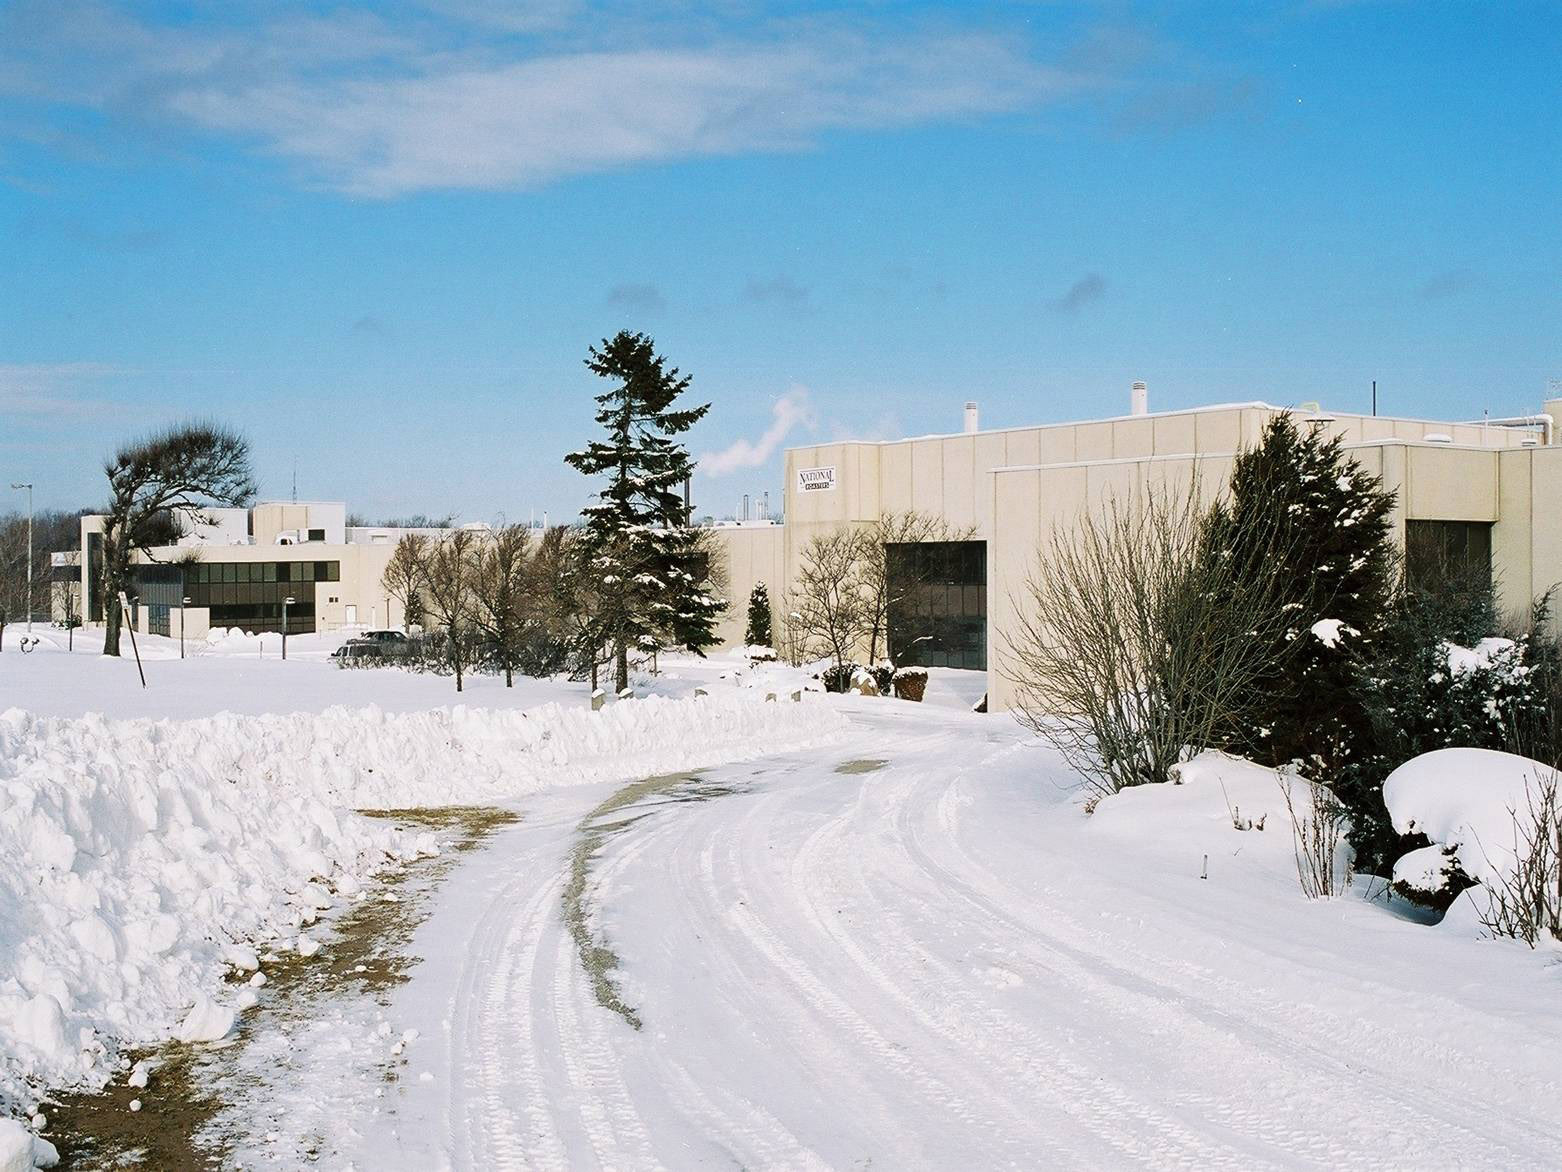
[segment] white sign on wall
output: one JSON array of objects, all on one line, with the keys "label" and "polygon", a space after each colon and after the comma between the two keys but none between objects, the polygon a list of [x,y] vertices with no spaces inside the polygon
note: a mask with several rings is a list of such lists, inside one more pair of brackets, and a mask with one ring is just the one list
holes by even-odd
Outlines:
[{"label": "white sign on wall", "polygon": [[815,468],[799,469],[797,474],[798,480],[798,491],[804,493],[824,491],[833,491],[837,487],[835,465]]}]

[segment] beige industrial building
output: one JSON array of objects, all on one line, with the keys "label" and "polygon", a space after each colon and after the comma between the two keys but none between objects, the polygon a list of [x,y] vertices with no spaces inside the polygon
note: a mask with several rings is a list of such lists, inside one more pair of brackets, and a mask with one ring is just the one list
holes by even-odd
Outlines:
[{"label": "beige industrial building", "polygon": [[1004,648],[1027,577],[1050,534],[1071,524],[1095,502],[1139,497],[1154,486],[1223,485],[1236,453],[1257,441],[1267,420],[1282,411],[1342,437],[1350,455],[1398,494],[1394,521],[1401,544],[1413,531],[1468,558],[1488,563],[1507,606],[1519,606],[1562,579],[1562,449],[1552,443],[1552,416],[1562,413],[1562,400],[1549,401],[1545,413],[1514,419],[1453,423],[1245,403],[1150,414],[1142,385],[1135,384],[1129,415],[1095,421],[983,431],[977,425],[975,404],[968,404],[963,432],[887,442],[852,441],[797,448],[787,451],[783,525],[722,526],[734,603],[721,632],[728,646],[741,642],[745,598],[755,582],[765,581],[780,619],[809,539],[836,526],[868,523],[882,515],[913,510],[943,518],[954,528],[973,531],[963,550],[932,550],[943,585],[924,614],[890,629],[890,655],[898,661],[986,670],[993,704],[1003,707],[1013,696],[1003,677]]}]

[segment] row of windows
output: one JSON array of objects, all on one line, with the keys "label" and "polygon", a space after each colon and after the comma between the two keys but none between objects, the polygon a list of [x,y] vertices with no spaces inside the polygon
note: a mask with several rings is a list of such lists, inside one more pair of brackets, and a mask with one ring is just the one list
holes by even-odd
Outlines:
[{"label": "row of windows", "polygon": [[206,583],[248,583],[336,581],[340,579],[340,561],[300,561],[296,562],[277,562],[197,563],[185,568],[185,582],[190,585]]},{"label": "row of windows", "polygon": [[[251,632],[276,632],[282,630],[281,605],[272,603],[244,603],[240,604],[214,605],[210,608],[210,626],[215,627],[229,627]],[[287,607],[287,631],[292,634],[309,633],[315,630],[314,604],[310,602]]]},{"label": "row of windows", "polygon": [[262,582],[258,583],[232,583],[189,585],[185,593],[193,607],[203,607],[242,604],[280,604],[289,597],[295,598],[297,605],[313,605],[314,597],[313,590],[295,583]]}]

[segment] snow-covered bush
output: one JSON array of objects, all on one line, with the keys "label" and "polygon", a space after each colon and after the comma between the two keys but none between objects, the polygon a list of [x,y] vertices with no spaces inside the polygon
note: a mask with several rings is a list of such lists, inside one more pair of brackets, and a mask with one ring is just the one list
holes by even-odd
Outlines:
[{"label": "snow-covered bush", "polygon": [[[1529,755],[1546,752],[1553,739],[1552,696],[1556,681],[1556,657],[1550,646],[1528,634],[1506,639],[1490,635],[1497,622],[1490,584],[1471,589],[1457,582],[1400,594],[1370,655],[1346,649],[1355,658],[1356,686],[1371,723],[1372,737],[1365,750],[1343,764],[1332,779],[1350,811],[1358,869],[1382,875],[1408,850],[1429,845],[1421,839],[1402,837],[1391,824],[1382,794],[1383,783],[1396,767],[1425,753],[1449,747],[1485,748]],[[1458,874],[1449,870],[1447,885],[1426,889],[1423,903],[1444,908],[1457,892]],[[1416,898],[1417,887],[1407,880],[1401,885],[1407,897]],[[1536,626],[1544,623],[1544,599],[1536,610]]]},{"label": "snow-covered bush", "polygon": [[889,697],[892,693],[894,679],[897,673],[894,664],[887,660],[879,660],[870,670],[880,695]]},{"label": "snow-covered bush", "polygon": [[857,672],[863,670],[860,665],[849,663],[832,664],[819,673],[819,678],[827,692],[838,693],[845,693],[851,688]]},{"label": "snow-covered bush", "polygon": [[1476,748],[1447,748],[1424,754],[1398,767],[1384,784],[1383,795],[1397,831],[1424,836],[1430,844],[1407,853],[1394,864],[1395,889],[1440,892],[1449,903],[1458,895],[1458,885],[1479,885],[1476,907],[1483,925],[1493,934],[1522,939],[1533,946],[1544,934],[1562,935],[1562,813],[1557,770],[1543,763],[1500,751]]}]

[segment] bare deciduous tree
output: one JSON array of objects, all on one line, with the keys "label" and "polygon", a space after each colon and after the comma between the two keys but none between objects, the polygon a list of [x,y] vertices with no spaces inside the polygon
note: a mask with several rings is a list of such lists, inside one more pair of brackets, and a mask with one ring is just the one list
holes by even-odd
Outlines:
[{"label": "bare deciduous tree", "polygon": [[101,584],[105,619],[104,655],[118,655],[122,617],[118,594],[128,587],[132,555],[156,543],[158,530],[171,514],[180,513],[199,518],[203,508],[218,505],[238,506],[247,504],[257,490],[250,471],[248,442],[240,435],[217,425],[200,423],[177,426],[121,447],[105,465],[112,495],[102,534],[103,567]]},{"label": "bare deciduous tree", "polygon": [[[419,591],[425,580],[425,564],[431,542],[426,534],[404,534],[398,541],[382,574],[381,585],[388,596],[402,602],[404,610],[404,627],[410,630],[419,606]],[[389,626],[390,617],[388,612],[385,619]]]},{"label": "bare deciduous tree", "polygon": [[462,691],[465,670],[471,663],[475,649],[474,630],[477,607],[477,588],[481,534],[469,529],[457,529],[430,544],[424,563],[423,585],[428,595],[430,612],[444,632],[448,662],[454,674],[457,693]]},{"label": "bare deciduous tree", "polygon": [[1291,617],[1279,605],[1279,585],[1268,567],[1198,557],[1207,531],[1195,481],[1185,494],[1154,492],[1131,502],[1108,500],[1047,540],[1016,604],[1018,616],[1005,641],[1000,669],[1016,689],[1021,719],[1057,747],[1099,793],[1166,779],[1168,769],[1188,752],[1218,745],[1242,722],[1254,702],[1254,681],[1275,668],[1271,653]]},{"label": "bare deciduous tree", "polygon": [[802,553],[798,572],[787,607],[789,633],[800,641],[807,654],[827,654],[838,668],[848,663],[874,627],[874,605],[869,584],[864,577],[864,565],[872,559],[864,553],[865,530],[842,528],[811,537]]},{"label": "bare deciduous tree", "polygon": [[532,623],[534,609],[530,602],[527,587],[530,532],[525,526],[503,525],[493,530],[476,550],[476,573],[473,587],[475,598],[475,625],[491,646],[504,675],[506,687],[511,687],[525,636]]}]

